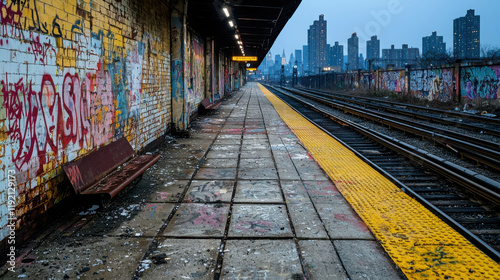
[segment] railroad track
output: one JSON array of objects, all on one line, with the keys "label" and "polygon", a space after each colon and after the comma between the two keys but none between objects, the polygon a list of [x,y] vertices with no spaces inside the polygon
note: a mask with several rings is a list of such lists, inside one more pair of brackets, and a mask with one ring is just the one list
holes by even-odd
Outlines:
[{"label": "railroad track", "polygon": [[296,96],[282,89],[266,86],[271,91],[298,112],[324,131],[341,142],[411,196],[419,201],[455,229],[460,232],[474,244],[495,260],[500,262],[500,217],[499,213],[500,197],[500,183],[487,178],[430,154],[426,153],[398,140],[367,129],[360,125],[348,120],[340,119],[313,103]]},{"label": "railroad track", "polygon": [[344,101],[332,100],[332,97],[312,93],[290,88],[282,88],[285,90],[337,109],[356,116],[373,121],[387,127],[393,128],[422,137],[424,139],[428,139],[447,148],[463,157],[467,158],[496,170],[500,171],[500,144],[491,141],[479,139],[468,135],[451,131],[447,129],[443,129],[427,124],[417,122],[412,119],[387,114],[383,111],[361,107]]},{"label": "railroad track", "polygon": [[300,88],[303,91],[346,102],[359,105],[365,107],[406,116],[417,119],[452,126],[459,128],[492,135],[500,137],[500,119],[496,118],[454,111],[445,110],[395,102],[373,98],[355,96],[338,93],[328,92],[314,89]]}]

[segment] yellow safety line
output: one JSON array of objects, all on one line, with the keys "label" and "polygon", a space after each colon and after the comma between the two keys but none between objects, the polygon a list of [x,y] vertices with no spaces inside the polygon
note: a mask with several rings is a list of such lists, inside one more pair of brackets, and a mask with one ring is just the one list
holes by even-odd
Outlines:
[{"label": "yellow safety line", "polygon": [[259,84],[260,89],[273,105],[278,113],[332,180],[340,191],[367,225],[393,260],[409,279],[500,279],[500,265],[487,256],[457,232],[367,164],[357,157],[354,153],[313,125],[266,89]]}]

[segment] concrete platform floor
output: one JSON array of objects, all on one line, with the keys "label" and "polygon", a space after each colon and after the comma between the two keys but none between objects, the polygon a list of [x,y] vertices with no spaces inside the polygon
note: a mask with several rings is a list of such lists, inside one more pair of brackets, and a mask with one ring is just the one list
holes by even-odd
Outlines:
[{"label": "concrete platform floor", "polygon": [[24,256],[15,273],[7,272],[2,277],[7,279],[256,279],[405,279],[364,224],[337,190],[335,186],[284,123],[254,82],[249,83],[228,100],[215,112],[200,118],[191,125],[191,138],[174,140],[160,148],[161,160],[146,172],[141,181],[116,197],[105,209],[87,209],[65,222],[52,227],[30,242],[34,248]]}]

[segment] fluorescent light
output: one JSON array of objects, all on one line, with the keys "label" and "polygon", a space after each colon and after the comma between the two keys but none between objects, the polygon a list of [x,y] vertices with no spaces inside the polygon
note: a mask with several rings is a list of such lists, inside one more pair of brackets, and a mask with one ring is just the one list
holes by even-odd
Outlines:
[{"label": "fluorescent light", "polygon": [[230,16],[229,11],[227,8],[228,7],[223,7],[223,11],[227,18],[228,17]]},{"label": "fluorescent light", "polygon": [[228,22],[231,28],[232,26],[233,28],[234,24],[232,20],[230,20],[228,21]]},{"label": "fluorescent light", "polygon": [[242,42],[240,41],[238,41],[238,44],[242,45]]},{"label": "fluorescent light", "polygon": [[239,35],[237,34],[235,34],[235,38],[238,39],[239,39]]}]

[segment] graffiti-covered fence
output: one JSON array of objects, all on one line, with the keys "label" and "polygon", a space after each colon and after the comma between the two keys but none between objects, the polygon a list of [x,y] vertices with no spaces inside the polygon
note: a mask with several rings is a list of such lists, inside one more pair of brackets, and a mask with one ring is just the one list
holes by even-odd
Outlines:
[{"label": "graffiti-covered fence", "polygon": [[369,72],[361,71],[345,73],[323,73],[319,75],[299,77],[299,85],[306,87],[324,89],[354,89],[358,88],[367,90],[378,91],[392,91],[397,93],[408,94],[431,101],[454,102],[458,102],[467,103],[479,99],[496,100],[500,95],[500,65],[494,65],[456,64],[455,66],[438,68],[425,69],[380,70]]}]

